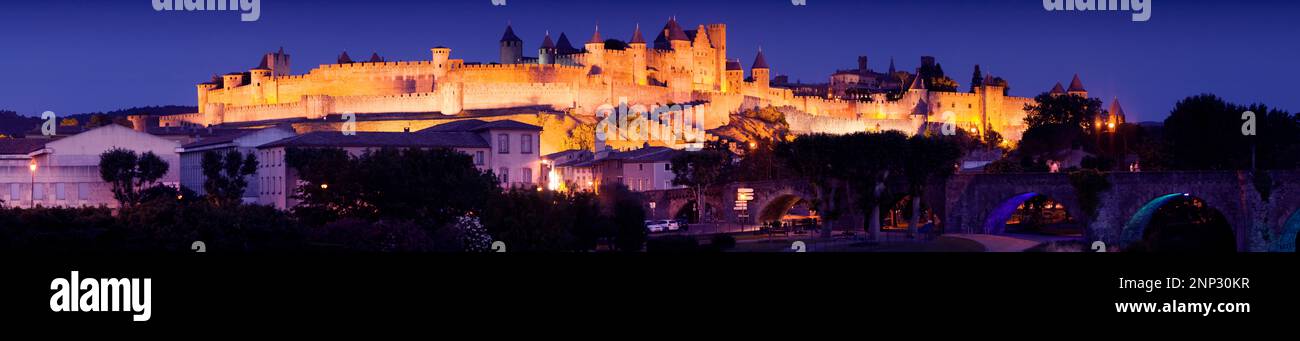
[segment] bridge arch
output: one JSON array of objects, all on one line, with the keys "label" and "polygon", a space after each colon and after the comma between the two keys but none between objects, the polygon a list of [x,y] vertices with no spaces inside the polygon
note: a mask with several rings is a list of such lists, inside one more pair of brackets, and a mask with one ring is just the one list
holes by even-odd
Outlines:
[{"label": "bridge arch", "polygon": [[780,220],[791,210],[802,203],[811,211],[813,208],[806,195],[790,190],[783,190],[773,194],[759,206],[759,211],[754,216],[755,222],[761,224],[770,222]]},{"label": "bridge arch", "polygon": [[[1121,248],[1128,248],[1139,245],[1145,245],[1151,234],[1151,225],[1163,208],[1178,207],[1169,205],[1188,205],[1194,209],[1203,210],[1210,217],[1195,226],[1205,226],[1210,229],[1209,233],[1213,235],[1219,235],[1227,238],[1222,245],[1226,251],[1228,241],[1231,241],[1231,250],[1238,250],[1236,231],[1223,211],[1204,199],[1189,193],[1170,193],[1155,198],[1142,205],[1131,217],[1124,226],[1120,236]],[[1226,229],[1217,229],[1213,225],[1221,225]],[[1175,229],[1175,226],[1168,226]]]},{"label": "bridge arch", "polygon": [[1281,233],[1278,239],[1272,248],[1273,252],[1296,252],[1297,248],[1297,234],[1300,233],[1300,209],[1297,209],[1283,224],[1281,228]]},{"label": "bridge arch", "polygon": [[707,201],[702,209],[696,199],[692,198],[687,199],[682,199],[674,201],[667,213],[667,219],[685,220],[691,223],[700,223],[697,218],[697,210],[704,209],[704,212],[709,212],[712,208],[712,204]]},{"label": "bridge arch", "polygon": [[[1045,194],[1037,192],[1025,192],[1010,197],[997,204],[987,216],[983,224],[982,234],[1002,234],[1008,232],[1007,227],[1008,222],[1019,213],[1024,215],[1023,211],[1031,205],[1043,205],[1052,206],[1048,209],[1059,210],[1064,212],[1063,222],[1073,223],[1076,213],[1071,210],[1078,209],[1060,201],[1061,199]],[[1087,234],[1080,227],[1080,234]]]}]

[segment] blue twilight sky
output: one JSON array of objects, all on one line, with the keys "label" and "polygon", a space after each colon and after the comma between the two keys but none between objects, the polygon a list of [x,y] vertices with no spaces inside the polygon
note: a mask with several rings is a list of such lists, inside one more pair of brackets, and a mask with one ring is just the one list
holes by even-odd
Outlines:
[{"label": "blue twilight sky", "polygon": [[1033,96],[1079,73],[1088,89],[1107,102],[1118,96],[1132,120],[1162,120],[1177,99],[1207,91],[1237,102],[1260,102],[1291,111],[1300,111],[1300,96],[1295,85],[1300,79],[1300,1],[1151,0],[1151,21],[1134,23],[1129,12],[1046,12],[1040,0],[1000,1],[916,0],[807,0],[807,6],[794,7],[789,0],[623,0],[615,1],[509,0],[505,7],[492,6],[491,0],[366,0],[340,1],[262,0],[260,21],[240,22],[237,12],[154,12],[150,0],[52,0],[8,2],[0,6],[0,68],[6,79],[0,82],[0,107],[31,116],[45,110],[66,114],[165,104],[195,105],[195,85],[215,74],[252,68],[261,54],[283,47],[292,55],[294,72],[301,73],[323,63],[332,63],[341,50],[360,60],[375,51],[391,60],[427,60],[430,46],[451,46],[454,58],[486,62],[497,61],[498,41],[509,20],[533,56],[545,32],[567,32],[577,44],[588,39],[598,22],[605,37],[627,40],[639,22],[649,38],[674,14],[689,30],[699,24],[721,22],[729,25],[729,55],[749,65],[761,45],[776,74],[789,74],[792,80],[823,83],[835,69],[855,67],[857,55],[869,55],[873,69],[884,70],[893,56],[900,70],[916,69],[921,55],[935,55],[949,76],[966,86],[974,65],[1010,81],[1013,96]]}]

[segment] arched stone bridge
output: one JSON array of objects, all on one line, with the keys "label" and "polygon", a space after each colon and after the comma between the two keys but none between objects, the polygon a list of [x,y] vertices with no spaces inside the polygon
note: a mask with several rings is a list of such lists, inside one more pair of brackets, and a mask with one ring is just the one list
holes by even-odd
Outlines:
[{"label": "arched stone bridge", "polygon": [[[1198,198],[1223,214],[1233,228],[1238,251],[1294,251],[1296,233],[1300,226],[1300,172],[1292,171],[1269,172],[1274,184],[1267,202],[1262,199],[1249,172],[1169,172],[1107,173],[1113,188],[1100,194],[1100,205],[1096,217],[1086,229],[1088,240],[1097,240],[1122,247],[1141,238],[1146,223],[1138,212],[1154,210],[1171,198],[1186,196]],[[1044,195],[1064,205],[1072,217],[1084,217],[1078,197],[1066,174],[961,174],[953,176],[945,185],[944,223],[946,231],[966,233],[998,233],[998,226],[1005,222],[1008,207],[1012,210],[1033,194]]]},{"label": "arched stone bridge", "polygon": [[[1300,227],[1300,171],[1274,171],[1269,173],[1274,185],[1267,201],[1262,199],[1249,172],[1171,172],[1107,173],[1113,188],[1100,194],[1100,205],[1096,217],[1086,229],[1086,239],[1123,247],[1140,238],[1146,223],[1138,213],[1144,209],[1153,210],[1169,199],[1181,195],[1195,196],[1223,214],[1233,228],[1238,251],[1294,251],[1296,234]],[[1035,173],[1031,174],[956,174],[945,183],[930,185],[922,199],[940,219],[939,224],[946,233],[1000,234],[1010,212],[1026,200],[1040,194],[1064,205],[1071,217],[1085,217],[1078,197],[1066,174]],[[815,197],[806,181],[786,180],[734,183],[714,188],[706,194],[706,205],[713,208],[709,220],[749,224],[763,223],[763,211],[784,211],[800,200]],[[646,200],[657,203],[650,216],[656,219],[670,219],[696,198],[691,190],[648,191]],[[749,204],[749,217],[740,218],[734,208],[738,188],[754,188],[754,199]],[[862,215],[852,209],[836,222],[836,227],[861,226]],[[844,193],[847,207],[855,207],[851,193]]]}]

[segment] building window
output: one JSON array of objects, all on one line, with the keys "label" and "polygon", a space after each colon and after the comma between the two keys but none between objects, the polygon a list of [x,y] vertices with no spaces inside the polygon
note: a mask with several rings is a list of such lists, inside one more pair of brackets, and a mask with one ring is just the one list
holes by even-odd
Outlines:
[{"label": "building window", "polygon": [[521,177],[522,182],[531,184],[533,182],[531,169],[529,168],[523,168],[522,170]]},{"label": "building window", "polygon": [[475,165],[481,166],[485,164],[485,153],[482,151],[476,151],[474,155],[474,161]]},{"label": "building window", "polygon": [[638,171],[643,171],[644,169],[644,164],[638,164]]},{"label": "building window", "polygon": [[90,183],[78,183],[78,198],[81,200],[89,200],[90,188]]},{"label": "building window", "polygon": [[669,163],[665,163],[664,166],[664,170],[667,171],[671,171],[671,164]]},{"label": "building window", "polygon": [[45,194],[45,184],[35,184],[33,191],[33,201],[38,200],[44,200]]},{"label": "building window", "polygon": [[508,168],[503,167],[499,169],[500,173],[499,176],[502,184],[509,184],[509,172]]},{"label": "building window", "polygon": [[10,186],[10,200],[17,201],[21,199],[21,188],[20,184],[16,183],[12,183]]},{"label": "building window", "polygon": [[56,191],[56,199],[59,200],[66,200],[66,188],[65,183],[58,183],[55,185]]},{"label": "building window", "polygon": [[523,134],[521,137],[521,154],[531,154],[532,152],[533,142],[531,134]]},{"label": "building window", "polygon": [[498,134],[498,152],[501,154],[509,154],[509,138],[508,134]]}]

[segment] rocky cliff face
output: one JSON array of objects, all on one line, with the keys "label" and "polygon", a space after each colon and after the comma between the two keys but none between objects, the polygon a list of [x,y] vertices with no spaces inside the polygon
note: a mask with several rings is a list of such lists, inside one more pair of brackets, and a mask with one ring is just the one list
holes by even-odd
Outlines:
[{"label": "rocky cliff face", "polygon": [[786,111],[794,108],[785,108],[765,107],[767,108],[756,109],[739,112],[731,115],[728,124],[708,131],[723,140],[739,143],[746,143],[759,140],[787,140],[792,138],[789,125],[786,121]]}]

